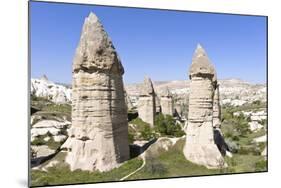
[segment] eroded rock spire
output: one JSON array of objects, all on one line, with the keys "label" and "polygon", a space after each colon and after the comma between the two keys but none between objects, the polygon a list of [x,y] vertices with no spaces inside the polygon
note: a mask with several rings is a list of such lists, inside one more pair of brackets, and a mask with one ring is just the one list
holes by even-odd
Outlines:
[{"label": "eroded rock spire", "polygon": [[144,82],[142,86],[139,98],[138,105],[138,111],[139,119],[140,117],[143,121],[148,123],[153,127],[154,125],[156,110],[155,93],[151,79],[147,77],[145,77]]},{"label": "eroded rock spire", "polygon": [[118,166],[123,162],[129,159],[128,127],[127,116],[127,110],[125,102],[124,90],[122,77],[124,70],[110,38],[109,38],[102,25],[94,13],[91,13],[85,20],[82,31],[79,44],[77,48],[73,62],[72,101],[72,125],[69,131],[69,138],[61,148],[67,148],[68,153],[65,161],[70,165],[71,170],[79,169],[93,171],[93,170],[106,171],[110,170]]},{"label": "eroded rock spire", "polygon": [[189,76],[191,80],[190,87],[189,103],[188,124],[186,130],[186,142],[184,148],[184,154],[187,160],[197,164],[206,166],[208,168],[218,168],[225,167],[226,165],[222,156],[219,150],[214,141],[213,114],[214,83],[216,80],[216,75],[214,67],[211,63],[205,51],[200,44],[198,45],[193,57],[191,66],[189,72]]},{"label": "eroded rock spire", "polygon": [[161,94],[161,109],[163,114],[165,115],[169,115],[173,116],[173,100],[172,95],[168,87],[167,86]]}]

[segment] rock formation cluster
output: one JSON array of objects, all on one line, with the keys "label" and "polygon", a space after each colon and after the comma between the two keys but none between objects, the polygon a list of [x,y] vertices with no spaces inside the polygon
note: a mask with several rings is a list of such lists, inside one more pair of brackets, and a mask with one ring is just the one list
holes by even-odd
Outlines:
[{"label": "rock formation cluster", "polygon": [[73,63],[72,100],[72,126],[69,131],[69,137],[62,147],[67,149],[66,161],[70,166],[71,170],[79,169],[93,171],[93,170],[108,171],[118,166],[123,162],[129,159],[128,127],[127,116],[127,108],[125,102],[123,79],[124,70],[110,38],[108,36],[98,18],[92,12],[85,20],[82,31],[79,44],[76,51]]},{"label": "rock formation cluster", "polygon": [[148,123],[153,127],[154,125],[156,110],[155,92],[153,86],[151,79],[147,77],[145,77],[144,82],[142,86],[141,92],[139,97],[138,106],[138,111],[139,119],[140,117],[143,121]]},{"label": "rock formation cluster", "polygon": [[[190,88],[189,103],[188,124],[186,130],[186,142],[184,148],[184,154],[187,160],[197,164],[206,166],[208,168],[219,168],[227,166],[214,140],[214,130],[213,126],[214,108],[214,97],[215,85],[217,81],[216,74],[214,67],[211,63],[204,49],[199,45],[198,45],[193,56],[192,63],[189,72],[189,78],[191,79]],[[218,110],[216,110],[215,114],[218,118]]]}]

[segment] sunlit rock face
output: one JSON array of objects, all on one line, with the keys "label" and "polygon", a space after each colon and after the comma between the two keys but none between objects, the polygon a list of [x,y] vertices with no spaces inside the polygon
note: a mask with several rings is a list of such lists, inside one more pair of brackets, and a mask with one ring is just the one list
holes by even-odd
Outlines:
[{"label": "sunlit rock face", "polygon": [[68,153],[65,161],[69,163],[71,170],[80,169],[94,171],[92,170],[107,171],[119,166],[123,162],[129,159],[128,127],[127,116],[127,109],[125,101],[123,82],[122,76],[124,72],[123,68],[111,40],[108,36],[96,15],[92,13],[85,19],[82,31],[79,44],[76,51],[73,63],[72,98],[72,126],[69,131],[69,138],[62,147],[67,149]]},{"label": "sunlit rock face", "polygon": [[218,168],[225,167],[226,165],[222,156],[219,150],[214,141],[213,114],[214,87],[214,83],[216,83],[216,73],[214,67],[209,60],[205,51],[200,45],[198,45],[193,57],[192,62],[189,73],[189,76],[191,80],[190,87],[189,103],[188,124],[186,130],[186,142],[184,148],[184,154],[187,160],[197,164],[206,166],[208,168]]},{"label": "sunlit rock face", "polygon": [[221,125],[221,113],[220,106],[219,89],[219,84],[215,82],[215,88],[213,104],[213,127],[216,128],[220,129]]},{"label": "sunlit rock face", "polygon": [[139,118],[140,118],[145,122],[149,123],[152,128],[154,125],[156,110],[155,93],[151,79],[147,77],[145,77],[144,82],[142,86],[139,98],[138,105],[138,112]]},{"label": "sunlit rock face", "polygon": [[169,115],[173,116],[173,99],[171,94],[168,88],[164,88],[166,89],[161,93],[161,101],[160,99],[161,105],[161,110],[164,115]]}]

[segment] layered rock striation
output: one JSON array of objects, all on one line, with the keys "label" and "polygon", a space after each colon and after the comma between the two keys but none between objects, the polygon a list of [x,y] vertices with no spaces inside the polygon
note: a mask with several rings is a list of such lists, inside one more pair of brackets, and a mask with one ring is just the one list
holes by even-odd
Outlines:
[{"label": "layered rock striation", "polygon": [[71,170],[79,169],[93,171],[93,170],[108,171],[118,166],[123,162],[129,159],[128,127],[127,116],[127,108],[125,102],[123,79],[124,70],[113,45],[111,40],[108,36],[98,18],[92,12],[85,20],[82,31],[79,44],[76,51],[73,63],[72,100],[72,126],[69,131],[69,138],[62,147],[67,149],[68,153],[65,161],[70,165]]},{"label": "layered rock striation", "polygon": [[199,45],[198,45],[193,57],[191,66],[189,72],[189,76],[191,80],[190,87],[189,104],[188,123],[186,129],[186,142],[184,148],[184,154],[186,159],[192,162],[197,164],[206,166],[208,168],[219,168],[227,166],[214,140],[213,115],[214,85],[216,82],[216,73],[214,67],[211,63],[204,49]]},{"label": "layered rock striation", "polygon": [[220,129],[221,125],[221,111],[220,107],[219,90],[219,85],[216,81],[214,84],[215,88],[213,101],[213,127],[216,128]]}]

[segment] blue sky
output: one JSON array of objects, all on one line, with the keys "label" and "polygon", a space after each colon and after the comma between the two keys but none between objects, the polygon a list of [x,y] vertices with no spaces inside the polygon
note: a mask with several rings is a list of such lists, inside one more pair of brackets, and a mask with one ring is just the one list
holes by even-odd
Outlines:
[{"label": "blue sky", "polygon": [[142,82],[145,75],[148,75],[153,81],[176,80],[183,80],[188,79],[188,70],[191,63],[192,55],[198,42],[203,46],[212,62],[215,66],[217,73],[219,79],[233,78],[237,78],[256,83],[266,83],[266,17],[232,15],[158,10],[80,5],[47,3],[39,2],[31,2],[30,8],[31,58],[31,77],[36,78],[46,74],[50,80],[63,83],[71,83],[71,68],[75,50],[78,44],[84,19],[92,10],[99,18],[110,37],[121,59],[123,65],[125,69],[125,73],[123,77],[126,84],[131,83]]}]

